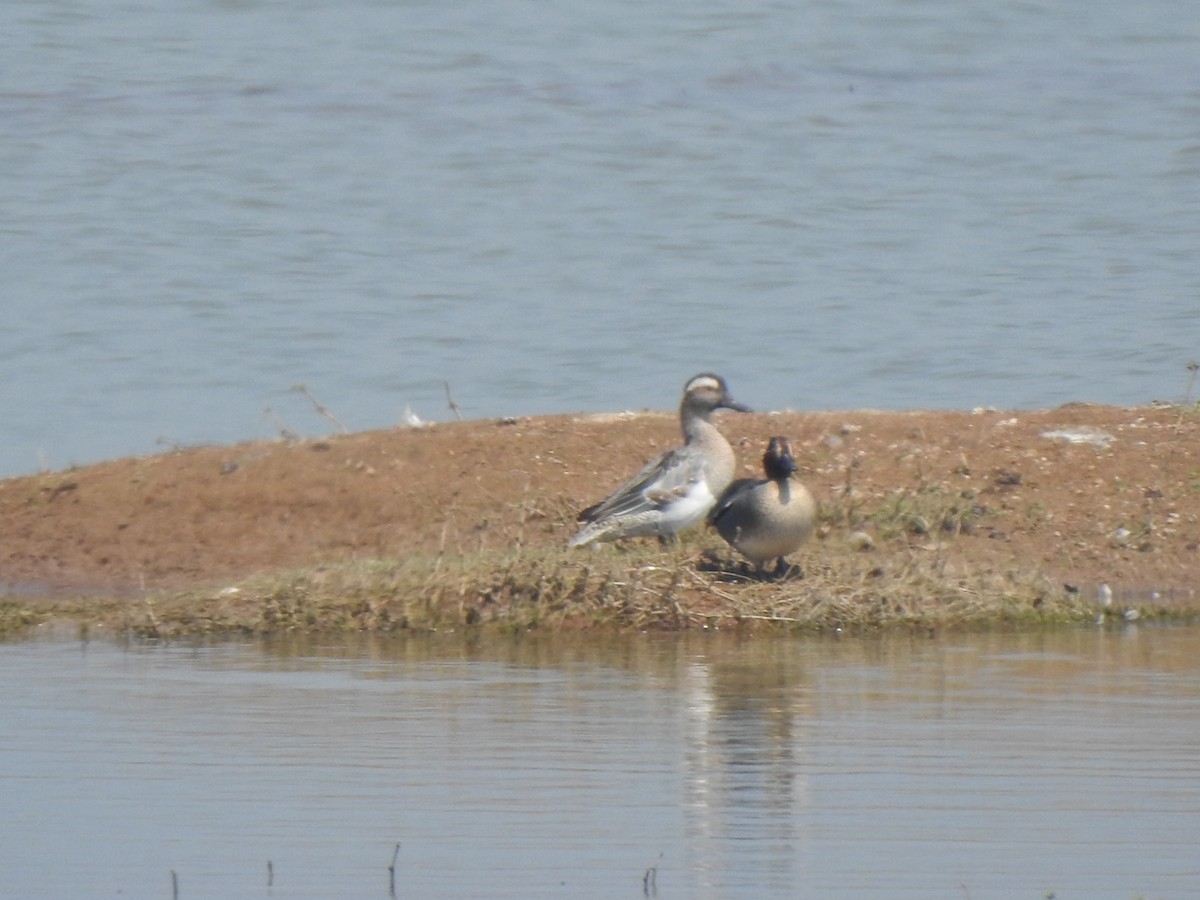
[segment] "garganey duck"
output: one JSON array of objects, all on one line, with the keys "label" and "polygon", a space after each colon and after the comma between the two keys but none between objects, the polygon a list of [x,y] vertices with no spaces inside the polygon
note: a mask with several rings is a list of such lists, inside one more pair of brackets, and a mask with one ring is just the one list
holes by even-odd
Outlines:
[{"label": "garganey duck", "polygon": [[595,541],[610,541],[632,536],[657,536],[664,541],[673,539],[680,531],[704,521],[719,497],[732,480],[736,462],[732,448],[710,419],[712,412],[721,408],[745,412],[751,410],[731,397],[724,379],[715,374],[703,373],[690,379],[685,386],[680,408],[680,417],[685,444],[656,457],[606,499],[582,511],[578,518],[584,525],[568,544],[574,548]]},{"label": "garganey duck", "polygon": [[802,545],[813,533],[817,512],[816,503],[807,488],[790,477],[798,470],[786,438],[776,436],[771,438],[763,457],[764,479],[740,479],[729,485],[712,512],[710,521],[727,542],[756,565],[765,576],[765,562],[776,559],[774,575],[780,578],[789,571],[784,558]]}]

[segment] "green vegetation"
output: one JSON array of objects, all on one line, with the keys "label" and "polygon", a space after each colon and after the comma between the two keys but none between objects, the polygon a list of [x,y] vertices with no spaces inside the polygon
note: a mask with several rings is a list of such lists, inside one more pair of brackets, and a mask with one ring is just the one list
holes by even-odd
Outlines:
[{"label": "green vegetation", "polygon": [[39,617],[35,612],[23,604],[15,602],[0,602],[0,638],[20,636],[26,633],[39,622]]}]

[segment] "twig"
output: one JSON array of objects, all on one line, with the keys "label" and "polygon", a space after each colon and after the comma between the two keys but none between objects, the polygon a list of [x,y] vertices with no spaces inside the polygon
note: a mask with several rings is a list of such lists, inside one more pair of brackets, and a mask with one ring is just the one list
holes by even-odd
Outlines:
[{"label": "twig", "polygon": [[736,613],[735,616],[740,619],[756,620],[778,622],[786,622],[800,624],[804,624],[806,620],[797,618],[774,615],[765,615]]},{"label": "twig", "polygon": [[280,417],[270,408],[265,407],[263,413],[263,418],[269,423],[278,431],[281,438],[288,443],[294,443],[300,440],[300,436],[295,432],[289,429]]},{"label": "twig", "polygon": [[690,569],[685,570],[694,581],[703,588],[716,595],[732,603],[737,602],[737,598],[730,594],[717,588],[711,582],[704,579],[696,572]]},{"label": "twig", "polygon": [[454,414],[457,421],[462,421],[462,416],[459,407],[452,397],[450,385],[448,380],[443,380],[443,383],[446,395],[448,407]]},{"label": "twig", "polygon": [[273,885],[273,864],[271,860],[267,860],[267,885],[270,889]]},{"label": "twig", "polygon": [[[657,896],[657,887],[656,883],[657,873],[657,862],[645,871],[643,879],[643,892],[645,897]],[[664,854],[660,853],[658,859],[660,862]]]},{"label": "twig", "polygon": [[150,633],[157,638],[161,633],[160,622],[155,612],[153,599],[146,596],[145,601],[147,611],[147,615],[150,625]]},{"label": "twig", "polygon": [[1200,367],[1200,362],[1193,360],[1187,364],[1186,369],[1189,373],[1189,378],[1183,401],[1180,407],[1179,417],[1177,421],[1177,426],[1182,423],[1184,415],[1192,401],[1192,394]]},{"label": "twig", "polygon": [[172,892],[173,900],[178,900],[179,894],[179,888],[177,872],[173,869],[171,870],[172,886]]},{"label": "twig", "polygon": [[389,896],[395,897],[395,882],[396,864],[401,845],[398,841],[395,845],[391,863],[388,867],[389,877]]},{"label": "twig", "polygon": [[330,412],[325,406],[318,402],[309,390],[305,384],[301,383],[293,386],[293,390],[300,393],[308,399],[317,413],[335,424],[344,435],[349,432],[344,423]]}]

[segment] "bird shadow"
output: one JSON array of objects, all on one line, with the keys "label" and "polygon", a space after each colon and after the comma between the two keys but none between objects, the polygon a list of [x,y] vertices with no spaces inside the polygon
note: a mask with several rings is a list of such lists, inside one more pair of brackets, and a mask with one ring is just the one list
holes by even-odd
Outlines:
[{"label": "bird shadow", "polygon": [[712,551],[703,554],[696,565],[697,571],[715,575],[719,581],[733,583],[743,583],[747,582],[770,583],[783,582],[803,579],[804,573],[800,566],[782,560],[773,568],[753,564],[745,560],[723,557]]}]

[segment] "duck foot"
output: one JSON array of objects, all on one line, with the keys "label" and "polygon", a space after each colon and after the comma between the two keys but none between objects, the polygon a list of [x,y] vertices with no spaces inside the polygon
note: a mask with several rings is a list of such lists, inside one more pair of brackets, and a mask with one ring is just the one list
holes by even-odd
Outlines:
[{"label": "duck foot", "polygon": [[778,581],[785,581],[803,578],[803,572],[800,566],[787,563],[785,559],[781,557],[776,562],[775,568],[770,572],[766,570],[765,566],[761,568],[761,573],[763,580]]}]

